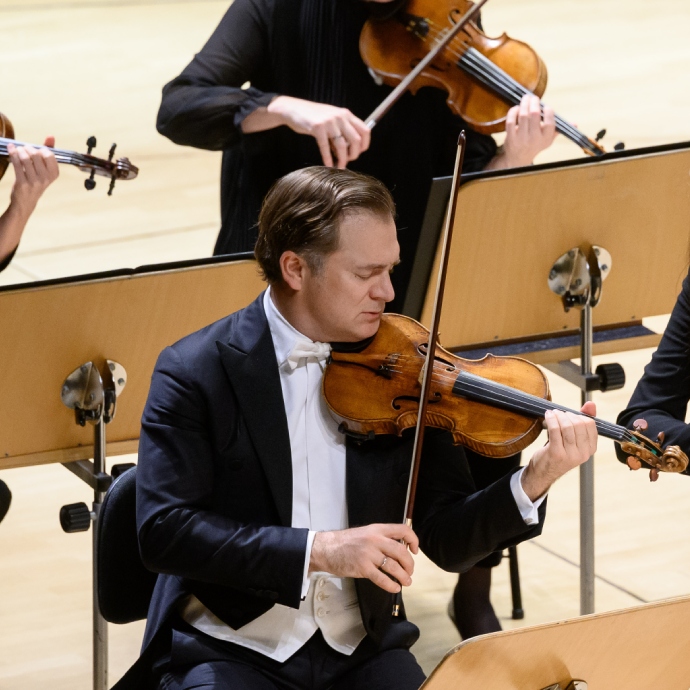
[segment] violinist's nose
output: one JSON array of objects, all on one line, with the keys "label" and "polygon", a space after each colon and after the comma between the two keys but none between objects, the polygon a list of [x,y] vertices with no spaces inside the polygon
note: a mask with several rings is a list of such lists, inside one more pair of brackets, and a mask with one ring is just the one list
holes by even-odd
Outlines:
[{"label": "violinist's nose", "polygon": [[378,301],[389,302],[393,300],[395,293],[392,285],[390,273],[386,272],[382,272],[379,278],[372,286],[370,293],[370,297],[374,300]]}]

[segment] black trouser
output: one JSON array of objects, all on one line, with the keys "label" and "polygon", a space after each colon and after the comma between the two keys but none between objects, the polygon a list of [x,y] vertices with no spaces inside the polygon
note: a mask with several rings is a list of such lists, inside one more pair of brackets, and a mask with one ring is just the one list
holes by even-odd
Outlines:
[{"label": "black trouser", "polygon": [[281,663],[244,647],[212,638],[182,623],[174,631],[171,661],[166,665],[159,688],[166,690],[179,690],[212,688],[224,690],[417,690],[425,678],[422,670],[409,650],[401,648],[378,650],[369,638],[365,638],[350,657],[332,649],[325,641],[320,631],[316,632],[310,640],[289,659]]}]

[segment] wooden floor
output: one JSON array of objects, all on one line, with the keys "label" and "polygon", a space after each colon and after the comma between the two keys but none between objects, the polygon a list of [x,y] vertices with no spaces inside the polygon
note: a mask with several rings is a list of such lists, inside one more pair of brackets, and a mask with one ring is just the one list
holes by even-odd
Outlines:
[{"label": "wooden floor", "polygon": [[[39,205],[14,263],[0,278],[6,284],[209,255],[219,226],[219,154],[177,147],[156,133],[154,125],[162,85],[180,71],[216,25],[228,3],[202,0],[0,0],[0,18],[5,29],[0,52],[1,110],[14,122],[17,139],[38,142],[53,133],[60,147],[82,150],[89,134],[98,136],[97,154],[105,156],[112,142],[142,170],[138,180],[119,184],[109,199],[105,180],[88,194],[77,169],[67,168]],[[590,136],[606,126],[608,147],[622,139],[629,148],[690,139],[690,92],[688,84],[690,9],[684,0],[524,0],[494,0],[485,8],[484,23],[489,35],[504,31],[533,45],[548,65],[550,80],[545,99]],[[0,528],[0,689],[8,690],[89,688],[90,684],[90,534],[65,535],[56,519],[61,504],[91,499],[89,489],[59,465],[0,471],[14,493],[13,507]],[[690,593],[690,554],[681,529],[690,510],[690,479],[666,475],[653,487],[641,473],[629,473],[615,461],[611,443],[602,439],[596,461],[596,497],[597,611]],[[544,536],[519,548],[526,625],[576,616],[579,610],[578,477],[573,473],[552,488]],[[427,672],[458,638],[444,612],[455,579],[419,557],[415,583],[406,600],[410,616],[423,630],[415,651]],[[646,350],[606,357],[623,363],[630,381],[624,390],[596,396],[602,418],[612,419],[624,405],[652,352]],[[114,681],[137,656],[143,626],[111,626],[111,677]],[[495,569],[493,601],[505,627],[511,627],[507,564]],[[575,145],[560,139],[539,161],[580,157]],[[578,391],[550,376],[555,400],[577,407]],[[612,270],[630,270],[632,280],[652,280],[640,265]],[[0,181],[0,206],[9,198],[12,174]],[[49,355],[47,344],[36,343],[36,357]]]}]

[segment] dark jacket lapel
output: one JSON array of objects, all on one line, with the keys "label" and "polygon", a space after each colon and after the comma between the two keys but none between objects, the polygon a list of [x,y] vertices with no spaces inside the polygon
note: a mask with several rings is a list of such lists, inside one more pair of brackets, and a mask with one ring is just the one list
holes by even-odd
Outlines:
[{"label": "dark jacket lapel", "polygon": [[231,383],[254,446],[267,478],[282,524],[290,527],[292,515],[292,466],[289,435],[276,356],[264,310],[262,293],[252,304],[238,314],[227,343],[216,341],[222,363]]}]

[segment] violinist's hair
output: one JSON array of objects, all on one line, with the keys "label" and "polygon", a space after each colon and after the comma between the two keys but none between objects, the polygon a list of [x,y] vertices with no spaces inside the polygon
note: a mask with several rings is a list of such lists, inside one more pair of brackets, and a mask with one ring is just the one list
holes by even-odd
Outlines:
[{"label": "violinist's hair", "polygon": [[254,252],[264,278],[270,285],[283,281],[279,259],[285,251],[293,251],[304,258],[311,270],[316,274],[321,270],[325,256],[335,251],[339,245],[339,226],[342,219],[349,214],[363,212],[395,218],[395,206],[390,193],[383,183],[370,176],[344,169],[337,169],[320,166],[314,166],[297,170],[277,180],[265,198],[258,220],[258,237]]}]

